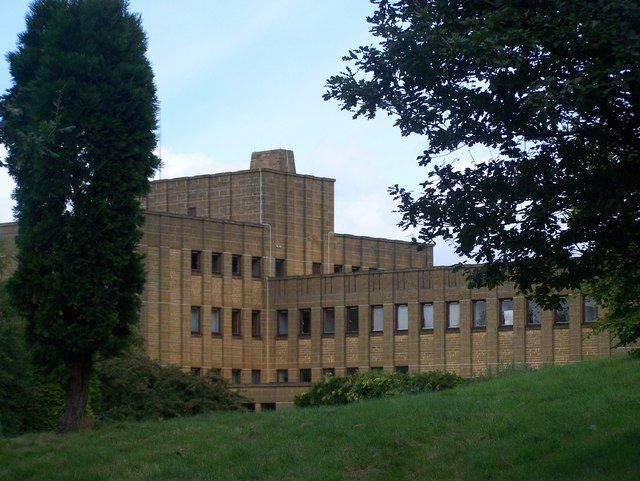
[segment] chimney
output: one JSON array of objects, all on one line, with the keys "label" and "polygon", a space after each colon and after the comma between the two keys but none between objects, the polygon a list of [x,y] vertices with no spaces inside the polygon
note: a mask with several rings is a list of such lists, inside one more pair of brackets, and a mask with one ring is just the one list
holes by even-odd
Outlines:
[{"label": "chimney", "polygon": [[250,170],[267,169],[290,173],[296,173],[294,154],[292,150],[278,149],[272,150],[253,152],[251,155]]}]

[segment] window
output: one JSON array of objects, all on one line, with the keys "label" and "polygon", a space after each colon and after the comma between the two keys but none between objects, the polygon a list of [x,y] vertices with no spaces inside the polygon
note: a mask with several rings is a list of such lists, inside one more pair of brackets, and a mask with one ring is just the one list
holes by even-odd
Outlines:
[{"label": "window", "polygon": [[300,323],[299,328],[299,335],[311,335],[311,309],[300,309],[299,314],[299,319]]},{"label": "window", "polygon": [[343,273],[344,271],[344,266],[340,264],[335,264],[334,267],[334,273]]},{"label": "window", "polygon": [[360,272],[361,270],[361,266],[352,266],[352,271],[353,273]]},{"label": "window", "polygon": [[300,369],[299,374],[299,381],[303,383],[310,383],[312,378],[311,371],[311,369],[305,368],[304,369]]},{"label": "window", "polygon": [[395,370],[396,372],[397,373],[408,374],[409,371],[408,366],[396,366]]},{"label": "window", "polygon": [[422,329],[428,330],[432,330],[434,327],[434,312],[432,303],[423,303],[422,306]]},{"label": "window", "polygon": [[212,274],[221,274],[221,253],[214,253],[216,252],[212,253]]},{"label": "window", "polygon": [[217,335],[221,334],[220,312],[220,308],[212,308],[211,313],[211,333]]},{"label": "window", "polygon": [[323,334],[335,334],[335,308],[323,308]]},{"label": "window", "polygon": [[257,278],[261,277],[261,270],[262,258],[260,257],[252,257],[251,263],[251,267],[252,277]]},{"label": "window", "polygon": [[513,326],[513,303],[512,299],[500,299],[500,322],[501,326]]},{"label": "window", "polygon": [[240,384],[241,382],[241,370],[239,369],[232,369],[231,382],[233,384]]},{"label": "window", "polygon": [[201,251],[197,251],[193,250],[191,252],[191,268],[192,272],[196,273],[201,271]]},{"label": "window", "polygon": [[372,271],[376,271],[380,270],[377,268],[371,267],[367,270]]},{"label": "window", "polygon": [[335,369],[333,368],[324,368],[323,371],[323,377],[335,377]]},{"label": "window", "polygon": [[354,375],[358,374],[359,369],[356,367],[347,367],[346,370],[346,374],[347,376]]},{"label": "window", "polygon": [[201,307],[191,307],[190,318],[190,328],[192,334],[201,334]]},{"label": "window", "polygon": [[252,313],[252,337],[257,338],[261,337],[261,311],[257,310],[253,310]]},{"label": "window", "polygon": [[284,369],[278,369],[277,372],[277,382],[280,383],[287,383],[288,381],[288,370]]},{"label": "window", "polygon": [[542,317],[542,310],[540,305],[534,300],[528,299],[527,302],[527,324],[532,325],[541,325]]},{"label": "window", "polygon": [[357,333],[359,328],[358,315],[358,307],[354,306],[355,307],[346,307],[346,333]]},{"label": "window", "polygon": [[408,306],[405,304],[396,305],[396,331],[404,331],[408,330]]},{"label": "window", "polygon": [[200,377],[201,375],[201,368],[199,367],[191,367],[190,370],[191,375],[195,377]]},{"label": "window", "polygon": [[261,411],[275,411],[276,409],[276,403],[273,403],[270,402],[266,403],[260,403],[260,407]]},{"label": "window", "polygon": [[473,328],[486,328],[486,301],[482,300],[477,300],[473,302]]},{"label": "window", "polygon": [[372,306],[371,311],[371,321],[372,323],[371,328],[372,332],[383,332],[383,306]]},{"label": "window", "polygon": [[232,275],[237,276],[241,276],[242,270],[241,262],[242,256],[240,255],[232,255],[231,258]]},{"label": "window", "polygon": [[588,323],[595,322],[598,318],[598,307],[596,302],[594,299],[585,296],[583,300],[583,322]]},{"label": "window", "polygon": [[322,264],[320,263],[315,262],[313,263],[312,264],[312,275],[320,275],[322,272]]},{"label": "window", "polygon": [[190,216],[197,216],[197,211],[196,207],[188,207],[187,210],[187,215]]},{"label": "window", "polygon": [[278,336],[288,336],[288,310],[278,310],[277,313],[278,320],[277,331]]},{"label": "window", "polygon": [[560,302],[559,306],[555,309],[555,313],[554,320],[556,324],[569,324],[569,305],[566,298],[560,298]]},{"label": "window", "polygon": [[458,329],[460,326],[460,315],[459,302],[447,302],[447,328],[452,329]]},{"label": "window", "polygon": [[232,326],[232,335],[235,336],[241,336],[241,310],[239,309],[233,309],[232,312],[232,320],[231,318]]},{"label": "window", "polygon": [[285,277],[286,273],[285,266],[285,260],[283,259],[275,259],[275,276],[278,277]]},{"label": "window", "polygon": [[260,384],[261,382],[261,371],[259,370],[252,370],[251,373],[251,383],[254,384]]},{"label": "window", "polygon": [[374,367],[372,366],[370,369],[371,372],[376,373],[381,373],[383,372],[383,368],[382,366],[378,366]]}]

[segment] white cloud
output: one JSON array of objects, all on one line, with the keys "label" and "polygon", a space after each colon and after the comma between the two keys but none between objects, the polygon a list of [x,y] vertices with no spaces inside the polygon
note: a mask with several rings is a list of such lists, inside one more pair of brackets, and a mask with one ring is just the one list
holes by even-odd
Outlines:
[{"label": "white cloud", "polygon": [[162,169],[156,173],[154,180],[161,178],[165,179],[181,177],[242,170],[248,169],[248,165],[246,161],[241,161],[225,162],[215,157],[199,152],[194,152],[182,153],[163,148],[162,153]]}]

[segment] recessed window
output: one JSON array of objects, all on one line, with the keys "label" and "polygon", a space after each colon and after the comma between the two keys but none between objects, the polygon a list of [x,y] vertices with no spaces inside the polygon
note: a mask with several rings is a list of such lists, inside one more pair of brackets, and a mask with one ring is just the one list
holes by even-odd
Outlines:
[{"label": "recessed window", "polygon": [[357,367],[347,367],[346,370],[346,374],[347,376],[351,375],[355,375],[358,374],[359,370]]},{"label": "recessed window", "polygon": [[346,333],[357,333],[359,329],[358,314],[358,306],[346,307]]},{"label": "recessed window", "polygon": [[285,277],[286,273],[285,264],[285,260],[283,259],[275,259],[275,276],[278,277]]},{"label": "recessed window", "polygon": [[251,383],[254,384],[260,384],[261,382],[261,371],[259,370],[252,370],[251,373]]},{"label": "recessed window", "polygon": [[288,336],[288,310],[278,310],[277,313],[278,323],[277,328],[277,336]]},{"label": "recessed window", "polygon": [[187,210],[187,215],[190,216],[197,216],[197,208],[195,207],[188,207]]},{"label": "recessed window", "polygon": [[252,313],[252,337],[257,338],[261,337],[261,311],[257,310],[253,310]]},{"label": "recessed window", "polygon": [[288,370],[284,369],[278,369],[277,372],[277,382],[280,383],[288,383]]},{"label": "recessed window", "polygon": [[371,320],[372,324],[371,328],[372,332],[383,332],[383,306],[372,306],[371,311]]},{"label": "recessed window", "polygon": [[260,403],[261,412],[262,411],[275,411],[276,409],[276,403],[272,402],[269,402],[265,403]]},{"label": "recessed window", "polygon": [[473,302],[473,326],[476,328],[486,328],[486,301],[482,300],[477,300]]},{"label": "recessed window", "polygon": [[335,369],[333,368],[323,368],[323,377],[335,377]]},{"label": "recessed window", "polygon": [[513,326],[513,299],[500,299],[500,324],[503,326]]},{"label": "recessed window", "polygon": [[261,273],[262,259],[261,257],[252,257],[251,264],[252,277],[257,278],[261,277]]},{"label": "recessed window", "polygon": [[199,367],[191,367],[190,370],[191,375],[192,375],[195,377],[200,377],[201,375],[201,368]]},{"label": "recessed window", "polygon": [[299,374],[299,381],[303,383],[310,383],[312,378],[311,371],[311,369],[305,368],[304,369],[300,369]]},{"label": "recessed window", "polygon": [[191,253],[191,271],[195,273],[197,273],[201,272],[201,251],[192,250]]},{"label": "recessed window", "polygon": [[341,264],[335,264],[334,267],[334,273],[343,273],[344,271],[344,266]]},{"label": "recessed window", "polygon": [[423,303],[422,306],[422,329],[428,330],[432,330],[434,327],[434,309],[432,303]]},{"label": "recessed window", "polygon": [[458,329],[460,326],[460,307],[459,302],[447,302],[447,327],[450,329]]},{"label": "recessed window", "polygon": [[322,274],[322,264],[320,263],[315,262],[313,263],[312,264],[312,275],[318,275]]},{"label": "recessed window", "polygon": [[540,305],[534,300],[528,298],[527,303],[527,324],[532,325],[541,325],[542,319],[542,310]]},{"label": "recessed window", "polygon": [[361,270],[361,266],[352,266],[352,271],[353,273],[360,272]]},{"label": "recessed window", "polygon": [[241,328],[241,310],[239,309],[233,309],[232,312],[232,320],[231,318],[232,324],[232,335],[235,336],[241,336],[242,333]]},{"label": "recessed window", "polygon": [[395,373],[408,374],[409,371],[408,366],[396,366],[395,371],[397,372]]},{"label": "recessed window", "polygon": [[555,313],[554,320],[556,324],[569,324],[569,305],[566,298],[561,298],[559,306],[555,309]]},{"label": "recessed window", "polygon": [[323,308],[323,334],[335,334],[335,309],[331,307],[332,308]]},{"label": "recessed window", "polygon": [[241,370],[239,369],[232,369],[231,379],[231,383],[234,384],[240,384],[241,382]]},{"label": "recessed window", "polygon": [[232,255],[231,258],[232,275],[237,276],[241,276],[242,272],[242,267],[241,262],[242,256],[240,255]]},{"label": "recessed window", "polygon": [[216,252],[212,253],[212,274],[221,274],[221,253],[214,253]]},{"label": "recessed window", "polygon": [[408,330],[408,305],[404,304],[397,304],[396,307],[396,331],[404,331]]},{"label": "recessed window", "polygon": [[192,334],[201,334],[201,308],[199,307],[192,306],[190,313],[190,328]]},{"label": "recessed window", "polygon": [[299,319],[300,323],[299,328],[299,335],[311,335],[311,309],[300,309],[299,314]]},{"label": "recessed window", "polygon": [[598,317],[598,307],[595,299],[585,296],[583,300],[584,305],[583,306],[583,322],[588,323],[597,321]]},{"label": "recessed window", "polygon": [[376,373],[382,373],[384,370],[382,366],[377,366],[373,367],[373,365],[370,369],[371,372]]},{"label": "recessed window", "polygon": [[221,334],[220,310],[219,308],[218,308],[212,308],[211,313],[211,333],[217,335]]}]

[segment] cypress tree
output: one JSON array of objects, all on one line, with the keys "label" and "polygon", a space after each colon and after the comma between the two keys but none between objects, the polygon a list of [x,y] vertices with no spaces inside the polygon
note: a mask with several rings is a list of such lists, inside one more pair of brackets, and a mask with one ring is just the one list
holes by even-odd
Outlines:
[{"label": "cypress tree", "polygon": [[152,70],[146,56],[146,39],[139,16],[130,13],[127,0],[35,0],[26,18],[26,30],[19,35],[17,49],[8,55],[13,84],[0,99],[0,140],[8,149],[6,164],[15,182],[15,214],[19,225],[17,267],[8,285],[12,300],[27,322],[27,334],[49,367],[65,366],[67,394],[65,411],[58,422],[61,433],[77,427],[84,413],[93,362],[97,354],[109,358],[126,346],[138,317],[144,274],[141,255],[136,251],[143,219],[139,198],[149,190],[149,180],[160,163],[154,154],[157,104]]}]

